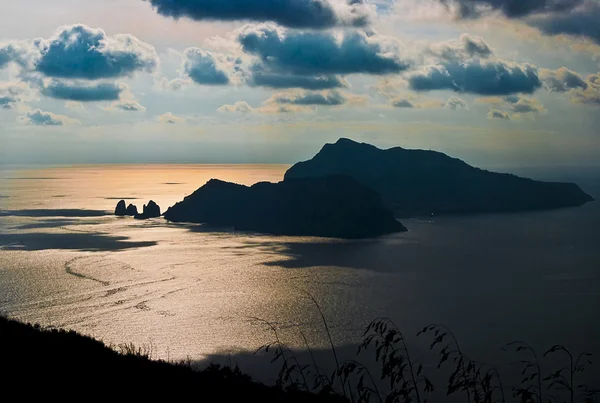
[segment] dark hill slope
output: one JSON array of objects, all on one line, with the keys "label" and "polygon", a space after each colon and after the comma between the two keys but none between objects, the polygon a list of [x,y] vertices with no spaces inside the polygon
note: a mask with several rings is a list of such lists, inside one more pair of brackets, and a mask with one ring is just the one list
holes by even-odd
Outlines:
[{"label": "dark hill slope", "polygon": [[126,354],[118,353],[100,342],[70,331],[43,329],[0,317],[0,371],[2,379],[4,401],[55,400],[59,398],[64,401],[114,401],[129,400],[134,401],[149,400],[219,402],[346,402],[342,397],[326,395],[319,396],[304,392],[285,391],[255,382],[237,370],[213,366],[197,372],[186,365],[177,365],[160,361],[153,361],[131,350]]}]

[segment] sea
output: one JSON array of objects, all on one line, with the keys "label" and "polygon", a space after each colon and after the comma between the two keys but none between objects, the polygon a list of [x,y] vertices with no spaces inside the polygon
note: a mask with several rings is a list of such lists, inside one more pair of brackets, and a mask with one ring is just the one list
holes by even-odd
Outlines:
[{"label": "sea", "polygon": [[[171,224],[160,218],[143,221],[113,216],[114,207],[121,198],[141,209],[150,199],[158,203],[163,211],[213,178],[249,185],[262,181],[282,181],[287,165],[186,165],[0,166],[0,313],[22,321],[78,331],[114,346],[129,343],[145,347],[156,359],[195,361],[225,359],[245,367],[250,372],[253,351],[278,337],[292,349],[328,352],[332,346],[353,355],[368,323],[379,316],[392,319],[418,356],[431,361],[430,337],[416,334],[427,324],[442,324],[452,330],[463,351],[481,361],[506,366],[517,359],[502,347],[515,340],[527,341],[541,356],[551,345],[562,344],[574,353],[589,352],[600,357],[600,203],[593,202],[581,207],[528,213],[416,218],[401,220],[410,231],[374,239],[354,240],[275,236],[185,224]],[[600,170],[499,168],[539,179],[575,181],[588,193],[600,200]],[[599,381],[598,366],[590,373]]]}]

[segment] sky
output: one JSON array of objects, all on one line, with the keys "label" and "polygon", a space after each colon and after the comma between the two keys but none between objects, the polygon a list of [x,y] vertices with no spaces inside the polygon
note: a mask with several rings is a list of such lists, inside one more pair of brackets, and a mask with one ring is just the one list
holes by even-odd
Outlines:
[{"label": "sky", "polygon": [[392,146],[439,150],[480,166],[595,166],[600,152],[600,0],[87,0],[23,0],[0,2],[0,162],[5,163],[292,163],[310,158],[325,143],[345,137],[387,148]]}]

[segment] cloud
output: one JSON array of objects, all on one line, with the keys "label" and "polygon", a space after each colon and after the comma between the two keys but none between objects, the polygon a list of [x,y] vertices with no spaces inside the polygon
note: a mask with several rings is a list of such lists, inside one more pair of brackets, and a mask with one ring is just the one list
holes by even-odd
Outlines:
[{"label": "cloud", "polygon": [[588,84],[586,82],[580,75],[573,71],[572,71],[565,67],[562,67],[556,70],[542,69],[540,71],[540,77],[544,83],[544,84],[550,91],[557,92],[565,92],[575,88],[586,89]]},{"label": "cloud", "polygon": [[56,35],[48,40],[43,40],[38,43],[40,55],[35,67],[37,71],[48,77],[91,80],[129,76],[138,71],[153,72],[158,65],[159,59],[154,47],[128,34],[120,34],[109,36],[101,29],[94,29],[82,24],[61,27]]},{"label": "cloud", "polygon": [[493,55],[493,51],[485,41],[481,37],[473,36],[465,33],[460,36],[459,40],[453,40],[431,45],[426,49],[425,53],[439,60],[454,62],[476,57],[481,58],[488,58]]},{"label": "cloud", "polygon": [[550,35],[555,35],[564,34],[589,38],[596,43],[600,45],[600,3],[593,1],[577,1],[573,0],[572,3],[582,3],[579,7],[573,8],[560,13],[553,13],[534,17],[527,20],[529,24],[539,29],[544,33]]},{"label": "cloud", "polygon": [[445,102],[441,100],[417,96],[410,94],[402,96],[394,97],[390,99],[390,105],[396,108],[424,109],[435,109],[442,108],[445,104]]},{"label": "cloud", "polygon": [[581,104],[595,106],[600,106],[600,73],[588,75],[586,82],[587,85],[586,88],[578,88],[571,90],[571,102],[577,104]]},{"label": "cloud", "polygon": [[16,63],[24,68],[31,68],[36,58],[39,57],[39,51],[38,47],[41,40],[38,39],[33,41],[16,41],[0,42],[0,69],[2,69],[12,62]]},{"label": "cloud", "polygon": [[283,26],[294,28],[312,28],[321,29],[336,26],[365,26],[375,11],[375,6],[366,4],[360,0],[255,0],[251,1],[247,0],[148,0],[154,9],[161,15],[176,18],[186,17],[195,20],[218,20],[225,21],[244,20],[258,22],[273,22]]},{"label": "cloud", "polygon": [[117,110],[135,112],[142,112],[146,111],[146,108],[134,100],[128,99],[130,100],[123,100],[111,103],[111,105],[105,109],[109,110]]},{"label": "cloud", "polygon": [[228,112],[245,113],[249,113],[253,111],[253,109],[247,102],[243,101],[238,101],[231,105],[227,104],[222,106],[217,109],[218,112]]},{"label": "cloud", "polygon": [[46,112],[39,109],[35,109],[27,112],[25,116],[22,116],[18,119],[21,123],[30,125],[53,126],[59,126],[73,124],[79,124],[79,121],[62,115],[58,115],[50,112]]},{"label": "cloud", "polygon": [[310,90],[321,90],[348,87],[348,84],[342,77],[335,75],[303,76],[291,74],[254,71],[249,78],[248,84],[252,86],[259,86],[273,88],[300,88]]},{"label": "cloud", "polygon": [[534,14],[552,12],[567,12],[584,3],[584,0],[438,0],[443,4],[451,8],[459,18],[475,18],[491,12],[498,12],[509,18],[520,18]]},{"label": "cloud", "polygon": [[[517,95],[510,95],[502,97],[490,97],[477,99],[477,102],[481,103],[494,105],[505,110],[501,111],[504,115],[513,120],[515,120],[526,114],[534,114],[543,113],[546,111],[544,107],[537,99],[533,98],[524,97]],[[499,111],[498,109],[492,109],[492,111]]]},{"label": "cloud", "polygon": [[352,94],[348,94],[337,91],[332,91],[309,92],[305,91],[295,91],[284,93],[275,94],[270,101],[278,104],[305,105],[337,106],[342,105],[350,102],[355,104],[360,103],[364,104],[366,101],[365,97]]},{"label": "cloud", "polygon": [[59,99],[82,102],[86,102],[109,101],[118,100],[123,92],[127,90],[126,84],[104,83],[91,84],[71,83],[67,83],[57,80],[53,80],[41,87],[41,93],[48,97]]},{"label": "cloud", "polygon": [[220,112],[251,113],[255,112],[262,113],[278,113],[305,112],[314,110],[316,106],[362,105],[366,104],[368,100],[368,96],[339,92],[341,91],[316,91],[295,90],[291,91],[275,93],[260,106],[255,108],[244,101],[239,101],[232,104],[227,104],[216,109]]},{"label": "cloud", "polygon": [[159,122],[167,124],[175,124],[183,122],[185,119],[182,118],[177,116],[170,112],[168,112],[158,117]]},{"label": "cloud", "polygon": [[468,107],[467,103],[463,99],[456,97],[450,97],[446,102],[445,107],[449,109],[455,110],[460,109],[468,109]]},{"label": "cloud", "polygon": [[491,109],[488,113],[488,119],[495,119],[508,120],[512,120],[512,118],[510,114],[506,112],[499,110],[495,109]]},{"label": "cloud", "polygon": [[33,98],[31,89],[26,83],[18,82],[0,82],[0,109],[13,109],[17,107],[27,101],[31,100]]},{"label": "cloud", "polygon": [[175,78],[170,80],[165,77],[161,77],[160,79],[156,79],[153,87],[159,90],[170,91],[177,91],[183,89],[194,82],[189,78]]},{"label": "cloud", "polygon": [[539,76],[537,67],[526,63],[520,64],[502,60],[495,57],[487,44],[480,38],[475,39],[464,34],[459,42],[453,41],[436,46],[432,46],[426,53],[438,61],[437,63],[426,66],[419,71],[410,73],[406,78],[411,89],[415,91],[450,90],[461,93],[470,93],[482,95],[506,95],[520,93],[532,93],[541,87],[542,83]]},{"label": "cloud", "polygon": [[80,102],[76,101],[68,101],[65,103],[65,107],[69,109],[78,110],[85,110],[85,109],[84,105]]},{"label": "cloud", "polygon": [[216,55],[210,52],[202,50],[198,48],[189,48],[184,51],[183,62],[183,72],[197,84],[208,85],[226,85],[230,83],[230,78],[223,68],[223,64],[228,61],[233,64],[237,63],[235,59],[220,55]]},{"label": "cloud", "polygon": [[256,25],[243,27],[239,33],[238,40],[244,52],[256,56],[260,61],[263,70],[268,72],[284,73],[304,76],[347,74],[371,74],[378,75],[402,72],[409,67],[409,63],[400,59],[397,53],[397,44],[392,40],[373,34],[355,31],[351,32],[345,32],[340,38],[331,32],[297,31],[291,31],[278,28],[272,25]]},{"label": "cloud", "polygon": [[504,101],[508,103],[512,112],[521,114],[528,113],[540,113],[545,111],[543,105],[537,100],[533,98],[529,98],[512,95],[514,96],[510,96],[504,97]]}]

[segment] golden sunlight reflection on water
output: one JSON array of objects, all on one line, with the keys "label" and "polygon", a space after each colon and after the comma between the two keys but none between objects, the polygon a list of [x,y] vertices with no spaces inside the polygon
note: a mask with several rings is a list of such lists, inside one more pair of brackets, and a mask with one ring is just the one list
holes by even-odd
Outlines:
[{"label": "golden sunlight reflection on water", "polygon": [[[23,170],[0,170],[0,311],[23,320],[74,329],[110,342],[151,346],[155,357],[175,359],[200,357],[232,349],[253,350],[274,338],[268,327],[253,320],[253,316],[273,322],[289,345],[303,347],[298,327],[304,331],[312,347],[326,347],[328,342],[317,310],[302,292],[306,289],[320,302],[337,345],[348,345],[359,341],[364,326],[376,316],[390,316],[411,336],[429,322],[442,322],[451,326],[462,342],[483,360],[495,361],[499,346],[514,339],[525,339],[534,344],[570,343],[597,354],[600,331],[597,320],[600,303],[600,262],[595,235],[600,225],[600,209],[595,202],[577,209],[510,215],[403,220],[410,232],[376,239],[354,241],[211,231],[199,225],[174,225],[159,219],[144,221],[114,217],[111,212],[122,197],[140,208],[152,198],[164,210],[214,177],[244,184],[282,180],[287,165],[106,165]],[[546,320],[546,312],[552,312],[552,321]]]}]

